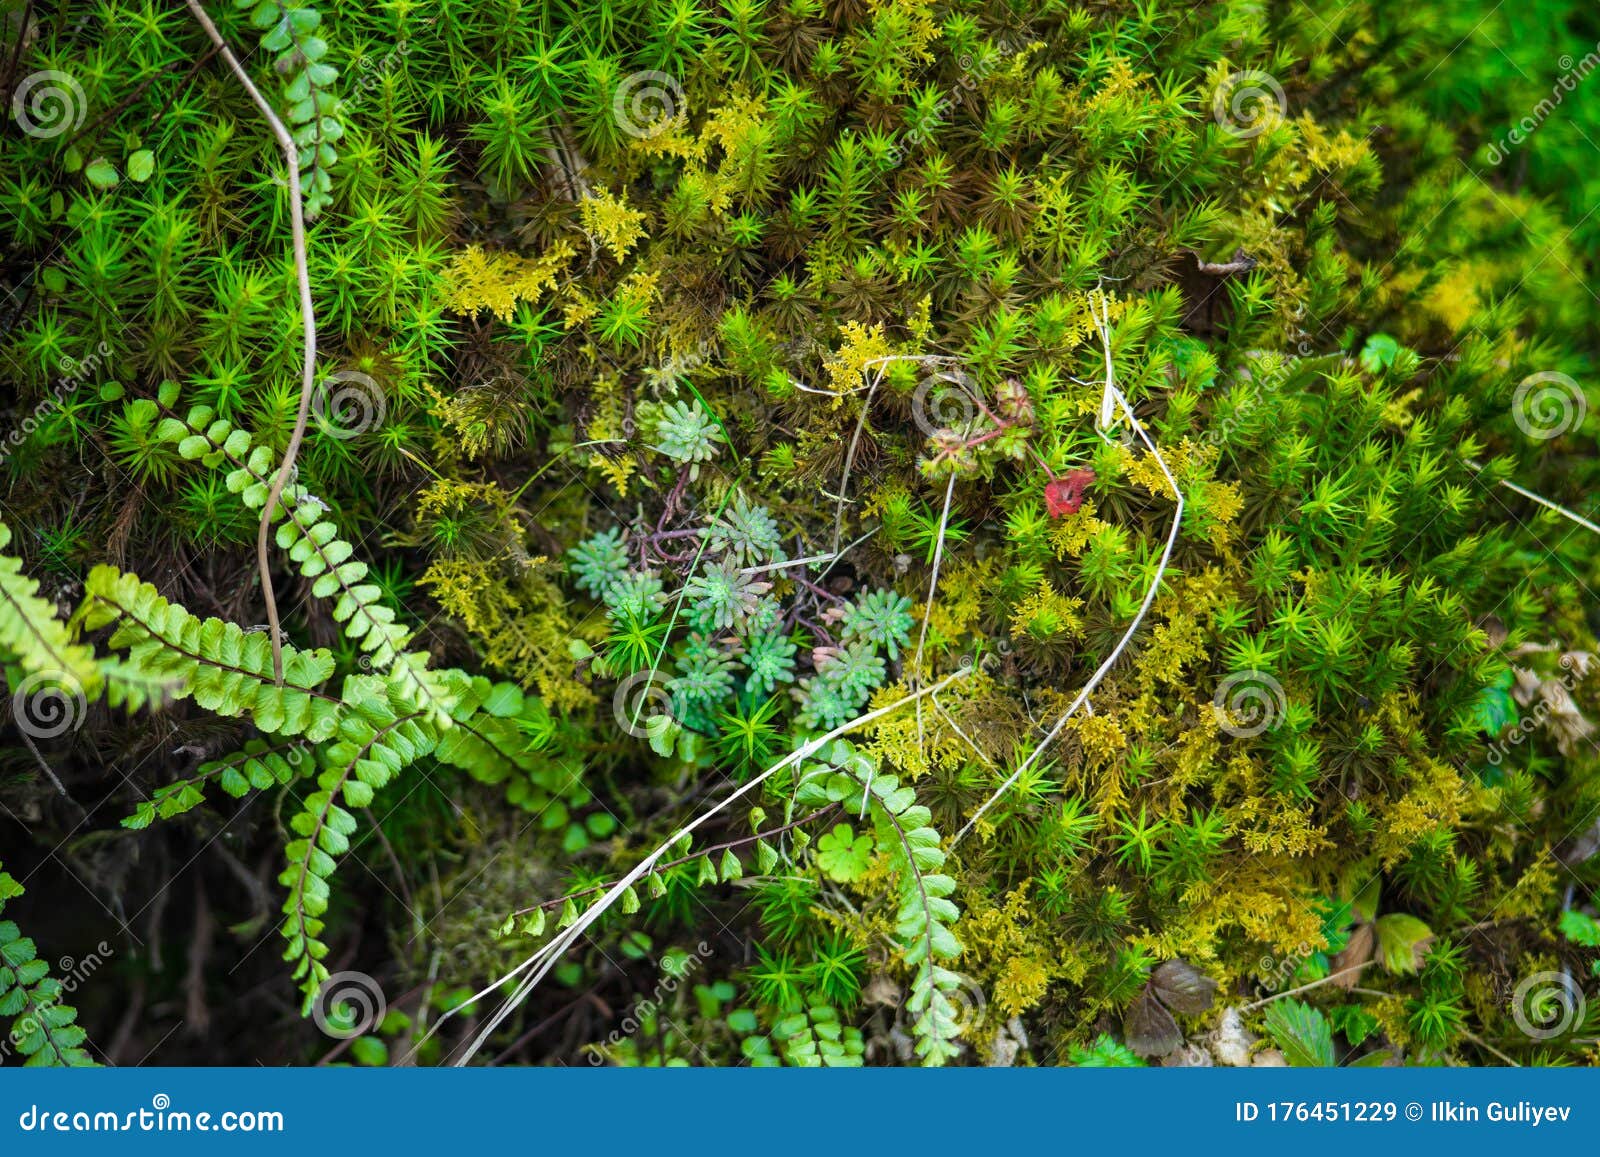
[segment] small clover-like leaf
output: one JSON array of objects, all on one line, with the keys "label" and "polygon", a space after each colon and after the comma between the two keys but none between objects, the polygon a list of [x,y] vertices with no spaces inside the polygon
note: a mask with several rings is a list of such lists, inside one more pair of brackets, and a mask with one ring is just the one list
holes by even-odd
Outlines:
[{"label": "small clover-like leaf", "polygon": [[87,166],[85,170],[85,177],[96,189],[107,190],[114,188],[119,183],[119,175],[116,167],[104,158],[98,158]]},{"label": "small clover-like leaf", "polygon": [[847,883],[856,880],[867,870],[872,854],[873,842],[870,836],[864,835],[857,837],[849,824],[840,823],[819,838],[816,845],[817,862],[826,874],[835,881]]},{"label": "small clover-like leaf", "polygon": [[153,151],[146,149],[141,149],[131,154],[127,161],[127,173],[130,179],[138,183],[143,183],[153,174],[155,157]]}]

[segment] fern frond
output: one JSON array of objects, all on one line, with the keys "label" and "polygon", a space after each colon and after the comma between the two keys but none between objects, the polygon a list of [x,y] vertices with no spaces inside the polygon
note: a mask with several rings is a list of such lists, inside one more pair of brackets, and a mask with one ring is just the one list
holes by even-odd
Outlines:
[{"label": "fern frond", "polygon": [[124,710],[130,714],[146,708],[159,709],[181,696],[183,688],[181,680],[168,677],[159,677],[113,655],[99,658],[99,668],[104,681],[105,700],[108,706]]},{"label": "fern frond", "polygon": [[204,763],[193,776],[157,788],[148,800],[140,803],[134,813],[120,821],[125,828],[143,829],[157,819],[167,819],[191,810],[205,800],[205,788],[214,782],[230,797],[241,798],[250,792],[288,783],[309,772],[313,765],[311,756],[300,739],[272,744],[256,738],[246,743],[243,749],[221,759]]},{"label": "fern frond", "polygon": [[[0,1018],[12,1018],[12,1027],[6,1037],[26,1059],[27,1067],[57,1066],[89,1067],[95,1064],[83,1047],[87,1034],[76,1022],[77,1010],[61,1002],[67,991],[60,980],[49,976],[49,964],[39,958],[34,941],[24,936],[14,921],[0,920]],[[7,900],[23,894],[23,887],[8,874],[0,870],[0,915]]]},{"label": "fern frond", "polygon": [[917,1053],[927,1065],[939,1066],[959,1055],[959,1012],[951,997],[960,987],[961,977],[939,962],[956,959],[963,949],[949,927],[960,915],[949,896],[955,891],[955,880],[941,872],[946,860],[940,836],[931,825],[931,811],[917,803],[914,789],[875,769],[873,761],[841,739],[828,748],[825,760],[806,769],[796,789],[796,803],[808,805],[840,804],[848,811],[869,810],[878,828],[878,847],[888,853],[898,884],[896,930],[902,961],[913,969],[913,983],[905,1008],[912,1014]]},{"label": "fern frond", "polygon": [[270,643],[266,636],[214,618],[202,620],[162,596],[154,586],[108,565],[95,566],[87,579],[82,621],[88,630],[117,623],[108,645],[115,650],[127,649],[126,666],[137,678],[172,686],[176,697],[191,697],[203,708],[227,716],[248,715],[261,731],[320,740],[332,735],[340,717],[341,700],[318,689],[333,675],[334,659],[326,649],[307,651],[284,647],[284,683],[275,686]]},{"label": "fern frond", "polygon": [[343,137],[343,126],[338,118],[339,104],[331,89],[338,71],[325,61],[329,45],[315,34],[323,22],[321,12],[305,3],[282,6],[274,0],[235,0],[235,8],[249,8],[252,25],[263,32],[259,48],[276,56],[272,69],[283,81],[285,112],[298,153],[306,218],[313,219],[332,201],[331,169],[339,157],[332,143]]},{"label": "fern frond", "polygon": [[837,1011],[828,1004],[817,1003],[806,1009],[782,1016],[772,1028],[768,1036],[751,1036],[741,1042],[741,1052],[753,1067],[775,1067],[781,1064],[793,1067],[861,1067],[863,1063],[864,1043],[860,1029],[841,1023]]},{"label": "fern frond", "polygon": [[320,938],[331,891],[329,881],[359,824],[350,809],[368,807],[377,792],[407,766],[433,750],[438,737],[429,724],[429,713],[411,706],[403,697],[382,694],[390,689],[368,676],[351,676],[345,690],[352,704],[339,720],[337,738],[319,750],[318,790],[310,795],[289,824],[298,837],[285,846],[287,864],[278,881],[288,889],[281,931],[288,942],[282,958],[294,965],[291,976],[300,982],[305,995],[304,1014],[309,1014],[319,986],[330,975],[322,962],[329,948]]},{"label": "fern frond", "polygon": [[542,754],[554,728],[545,705],[512,684],[475,676],[460,678],[460,688],[453,691],[452,726],[442,730],[434,755],[440,762],[459,768],[485,784],[505,784],[507,801],[528,811],[542,812],[554,797],[561,799],[570,807],[584,806],[592,798],[579,779],[579,770],[567,767]]},{"label": "fern frond", "polygon": [[[68,626],[57,618],[54,605],[37,596],[38,581],[21,573],[22,561],[11,555],[0,553],[0,652],[29,675],[37,675],[58,683],[73,684],[86,696],[94,694],[102,683],[92,647],[75,644]],[[0,521],[0,552],[10,543],[11,531]]]},{"label": "fern frond", "polygon": [[[416,705],[429,708],[441,724],[448,724],[452,703],[443,683],[426,672],[426,655],[402,652],[412,633],[396,620],[396,611],[382,601],[382,587],[368,581],[369,565],[353,557],[354,546],[339,536],[336,524],[324,517],[329,507],[297,483],[286,486],[273,516],[283,519],[276,532],[276,544],[287,552],[303,577],[312,580],[312,597],[335,600],[331,615],[368,658],[374,672],[388,672]],[[216,416],[209,406],[194,406],[181,421],[170,413],[157,432],[176,443],[180,457],[215,467],[229,466],[225,485],[253,512],[265,506],[273,479],[274,457],[270,447],[252,444],[251,434]]]}]

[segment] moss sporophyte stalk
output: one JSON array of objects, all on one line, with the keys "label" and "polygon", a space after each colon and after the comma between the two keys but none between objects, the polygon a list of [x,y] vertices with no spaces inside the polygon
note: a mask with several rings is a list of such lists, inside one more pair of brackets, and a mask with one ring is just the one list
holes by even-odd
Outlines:
[{"label": "moss sporophyte stalk", "polygon": [[[560,0],[546,5],[106,2],[50,16],[23,4],[0,28],[8,139],[0,155],[0,358],[12,392],[0,425],[0,667],[7,689],[0,1000],[10,1054],[38,1063],[757,1065],[1558,1065],[1593,1063],[1600,1019],[1594,461],[1594,102],[1551,98],[1600,37],[1575,3],[960,3],[937,0]],[[1466,1100],[1489,1120],[1548,1122],[1535,1105]],[[91,983],[62,960],[104,942]]]}]

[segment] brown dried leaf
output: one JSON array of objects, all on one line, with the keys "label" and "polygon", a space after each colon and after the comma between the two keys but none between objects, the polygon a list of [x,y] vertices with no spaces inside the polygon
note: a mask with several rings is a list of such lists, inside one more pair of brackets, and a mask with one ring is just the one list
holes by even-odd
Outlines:
[{"label": "brown dried leaf", "polygon": [[1335,976],[1330,982],[1348,992],[1360,981],[1361,972],[1356,970],[1356,966],[1365,964],[1372,959],[1377,944],[1373,924],[1360,924],[1353,929],[1346,945],[1331,961],[1331,973]]},{"label": "brown dried leaf", "polygon": [[1204,262],[1196,252],[1187,250],[1179,254],[1170,276],[1180,285],[1184,311],[1182,326],[1194,333],[1207,334],[1226,329],[1232,313],[1232,304],[1226,287],[1230,279],[1247,275],[1257,262],[1242,250],[1236,251],[1233,260],[1227,263]]},{"label": "brown dried leaf", "polygon": [[1131,1004],[1124,1022],[1124,1036],[1128,1047],[1139,1055],[1165,1057],[1184,1045],[1184,1038],[1172,1015],[1147,987]]},{"label": "brown dried leaf", "polygon": [[1217,987],[1216,982],[1183,960],[1175,959],[1164,963],[1154,970],[1149,978],[1148,987],[1170,1010],[1189,1015],[1197,1015],[1208,1010],[1213,1004]]}]

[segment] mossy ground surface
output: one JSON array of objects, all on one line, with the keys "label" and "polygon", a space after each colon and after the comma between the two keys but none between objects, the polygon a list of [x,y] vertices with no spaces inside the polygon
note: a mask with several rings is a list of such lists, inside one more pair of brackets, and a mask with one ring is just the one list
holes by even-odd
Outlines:
[{"label": "mossy ground surface", "polygon": [[[58,981],[0,971],[0,1015],[21,1025],[7,1054],[134,1063],[474,1062],[664,1064],[1593,1063],[1600,1029],[1597,567],[1595,369],[1600,23],[1585,4],[855,0],[591,0],[213,5],[209,15],[298,142],[317,353],[309,421],[268,547],[290,686],[272,689],[256,526],[298,419],[303,351],[286,162],[265,119],[184,4],[7,4],[0,34],[9,113],[0,142],[0,500],[6,729],[0,773],[0,947],[17,970],[47,959]],[[337,1004],[326,974],[385,998],[378,1020]],[[551,973],[528,993],[492,984],[542,951]],[[78,1009],[47,1034],[39,1001]]]}]

